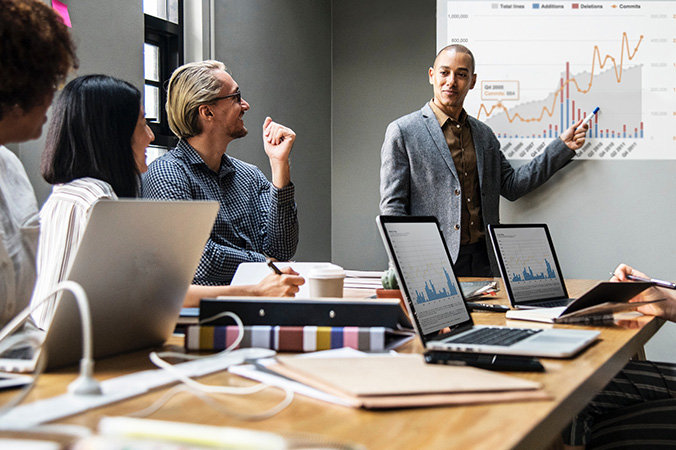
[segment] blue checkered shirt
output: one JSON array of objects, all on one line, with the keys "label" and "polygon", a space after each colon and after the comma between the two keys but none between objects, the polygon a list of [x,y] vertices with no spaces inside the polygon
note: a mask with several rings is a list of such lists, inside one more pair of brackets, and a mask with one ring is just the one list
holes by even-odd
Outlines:
[{"label": "blue checkered shirt", "polygon": [[298,241],[298,223],[293,184],[278,190],[256,166],[223,155],[219,172],[212,171],[195,150],[184,140],[180,140],[177,147],[153,162],[143,177],[143,196],[152,199],[177,200],[214,200],[220,203],[219,212],[197,269],[193,283],[203,285],[221,285],[230,283],[237,267],[241,262],[264,261],[267,255],[281,261],[290,260],[295,253]]}]

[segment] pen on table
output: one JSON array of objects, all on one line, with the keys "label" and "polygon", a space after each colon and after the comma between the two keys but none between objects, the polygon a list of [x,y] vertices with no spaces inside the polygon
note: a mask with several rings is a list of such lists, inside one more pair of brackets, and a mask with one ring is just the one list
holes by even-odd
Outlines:
[{"label": "pen on table", "polygon": [[[676,284],[671,282],[666,281],[657,279],[639,277],[634,275],[626,274],[626,278],[633,281],[648,282],[652,282],[657,286],[666,288],[671,289],[676,289]],[[611,273],[612,276],[615,276],[615,273]]]},{"label": "pen on table", "polygon": [[580,125],[581,126],[587,123],[592,120],[593,117],[597,114],[600,109],[600,107],[596,107],[592,112],[585,117]]},{"label": "pen on table", "polygon": [[278,275],[283,275],[282,271],[275,265],[271,259],[267,259],[267,261],[266,261],[268,266],[272,271]]}]

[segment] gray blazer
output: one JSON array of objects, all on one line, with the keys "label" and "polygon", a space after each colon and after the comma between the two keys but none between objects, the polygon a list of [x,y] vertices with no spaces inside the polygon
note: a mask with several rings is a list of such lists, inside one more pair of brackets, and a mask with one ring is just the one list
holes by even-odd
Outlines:
[{"label": "gray blazer", "polygon": [[[420,109],[391,123],[387,129],[381,153],[380,192],[380,213],[386,215],[435,215],[439,221],[453,261],[457,260],[460,244],[461,187],[453,160],[438,122],[428,103]],[[484,225],[499,223],[499,203],[501,195],[511,201],[515,200],[541,185],[566,164],[576,154],[558,137],[547,146],[544,152],[527,164],[514,169],[502,153],[498,139],[487,125],[472,117],[468,117],[471,132],[476,152]],[[498,274],[497,266],[490,242],[487,242],[493,273]]]}]

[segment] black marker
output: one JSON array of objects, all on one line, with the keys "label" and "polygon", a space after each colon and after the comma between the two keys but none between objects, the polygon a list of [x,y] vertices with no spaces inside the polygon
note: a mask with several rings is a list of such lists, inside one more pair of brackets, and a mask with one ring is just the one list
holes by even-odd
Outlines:
[{"label": "black marker", "polygon": [[283,274],[279,268],[275,265],[271,259],[267,259],[266,261],[268,266],[272,271],[278,275],[283,275]]}]

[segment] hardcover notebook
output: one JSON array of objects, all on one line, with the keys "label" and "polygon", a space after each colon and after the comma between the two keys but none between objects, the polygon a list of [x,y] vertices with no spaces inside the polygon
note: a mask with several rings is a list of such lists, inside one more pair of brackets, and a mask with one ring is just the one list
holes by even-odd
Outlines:
[{"label": "hardcover notebook", "polygon": [[570,357],[594,341],[599,335],[599,331],[560,329],[540,329],[475,326],[454,273],[449,253],[435,217],[395,216],[378,216],[377,223],[389,257],[394,264],[398,281],[416,331],[425,348],[454,351],[556,357]]},{"label": "hardcover notebook", "polygon": [[[348,347],[358,350],[372,352],[382,352],[393,349],[414,338],[413,331],[395,330],[383,327],[364,327],[280,326],[254,325],[244,327],[243,337],[237,348],[251,347],[272,349],[280,352],[309,352]],[[185,349],[191,351],[221,351],[233,344],[239,336],[239,328],[233,325],[225,326],[191,325],[185,329]]]},{"label": "hardcover notebook", "polygon": [[[570,321],[576,322],[609,319],[613,311],[636,309],[632,305],[625,303],[654,283],[600,283],[576,299],[569,298],[549,230],[546,224],[501,224],[488,226],[490,238],[493,245],[503,281],[512,307],[519,309],[538,308],[555,308],[555,311],[527,314],[523,314],[513,311],[508,312],[507,318],[553,322],[560,317],[559,322]],[[614,302],[614,307],[598,308],[584,312],[580,310],[600,305],[606,302]]]},{"label": "hardcover notebook", "polygon": [[406,354],[345,358],[304,358],[292,356],[277,356],[277,364],[265,366],[271,371],[344,400],[348,406],[370,409],[381,409],[444,405],[454,405],[549,399],[548,394],[540,389],[540,384],[533,381],[470,367],[451,367],[425,364],[421,355]]}]

